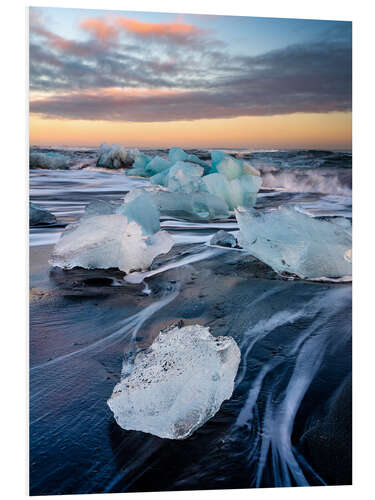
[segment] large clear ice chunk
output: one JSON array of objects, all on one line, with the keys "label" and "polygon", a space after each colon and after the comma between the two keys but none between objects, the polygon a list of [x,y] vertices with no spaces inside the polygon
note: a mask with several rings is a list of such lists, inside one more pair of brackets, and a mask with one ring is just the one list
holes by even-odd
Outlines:
[{"label": "large clear ice chunk", "polygon": [[124,377],[115,387],[108,403],[118,424],[124,429],[141,431],[170,439],[185,439],[216,414],[223,402],[232,396],[234,383],[241,357],[240,350],[232,337],[213,337],[208,328],[198,325],[192,325],[181,328],[176,328],[160,333],[149,349],[138,354],[135,359],[133,369],[129,375]]},{"label": "large clear ice chunk", "polygon": [[291,273],[303,278],[329,278],[346,277],[352,274],[351,258],[352,240],[350,232],[347,228],[334,222],[310,217],[293,208],[284,207],[277,210],[265,212],[240,207],[235,212],[240,229],[238,240],[240,245],[252,255],[267,264],[278,273]]},{"label": "large clear ice chunk", "polygon": [[98,269],[118,268],[126,273],[137,270],[147,270],[155,257],[169,252],[173,245],[173,239],[166,231],[160,231],[147,237],[142,226],[120,214],[111,214],[107,215],[84,216],[77,224],[68,226],[55,246],[50,264],[64,268],[82,267],[89,269]]}]

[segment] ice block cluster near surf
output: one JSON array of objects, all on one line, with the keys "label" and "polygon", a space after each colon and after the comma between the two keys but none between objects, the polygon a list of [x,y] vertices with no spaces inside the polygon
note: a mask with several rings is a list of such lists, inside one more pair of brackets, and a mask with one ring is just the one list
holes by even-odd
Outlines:
[{"label": "ice block cluster near surf", "polygon": [[188,193],[208,193],[219,198],[225,202],[228,210],[232,210],[238,206],[253,206],[256,201],[257,194],[262,184],[260,173],[246,161],[236,159],[221,151],[212,150],[211,155],[211,165],[192,154],[188,154],[180,148],[174,147],[169,150],[169,160],[164,159],[157,156],[143,164],[139,162],[135,167],[127,171],[127,175],[134,175],[144,177],[149,177],[152,184],[159,185],[167,188],[169,192]]},{"label": "ice block cluster near surf", "polygon": [[351,224],[345,219],[324,220],[310,217],[294,208],[281,208],[267,212],[263,212],[250,208],[239,207],[235,212],[240,229],[238,237],[239,244],[253,256],[267,264],[278,273],[287,273],[294,274],[302,278],[326,278],[349,277],[352,273],[351,255],[352,247]]},{"label": "ice block cluster near surf", "polygon": [[124,200],[123,204],[116,206],[106,202],[99,202],[88,207],[86,214],[76,223],[68,226],[55,246],[51,260],[51,264],[63,268],[83,267],[89,269],[100,268],[98,269],[118,268],[126,273],[149,268],[155,257],[169,252],[173,245],[173,239],[166,231],[160,231],[160,214],[157,207],[150,197],[142,192],[138,192]]},{"label": "ice block cluster near surf", "polygon": [[160,333],[151,346],[137,355],[130,374],[122,379],[114,388],[112,395],[108,401],[108,405],[112,411],[117,422],[123,429],[140,431],[169,439],[185,439],[217,413],[223,402],[231,397],[234,389],[234,383],[241,357],[240,350],[232,337],[213,337],[208,328],[198,325],[192,325],[181,328],[176,327]]}]

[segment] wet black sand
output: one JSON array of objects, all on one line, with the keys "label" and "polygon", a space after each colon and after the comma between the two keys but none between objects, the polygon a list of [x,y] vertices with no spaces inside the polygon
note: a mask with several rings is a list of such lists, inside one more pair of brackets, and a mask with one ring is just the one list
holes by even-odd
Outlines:
[{"label": "wet black sand", "polygon": [[[49,269],[48,262],[51,246],[31,247],[30,267],[30,491],[32,495],[105,492],[264,487],[310,484],[351,484],[351,284],[314,283],[280,279],[266,266],[238,252],[228,251],[217,257],[172,269],[146,280],[152,293],[148,294],[144,284],[130,285],[122,280],[123,274],[115,270],[99,271]],[[187,440],[176,442],[133,431],[125,431],[118,427],[106,403],[120,375],[123,360],[151,343],[161,329],[176,322],[185,325],[198,323],[210,327],[213,335],[232,335],[241,348],[242,357],[233,397],[224,403],[218,414]],[[173,252],[190,252],[190,247],[174,247]],[[249,405],[257,389],[256,404]]]}]

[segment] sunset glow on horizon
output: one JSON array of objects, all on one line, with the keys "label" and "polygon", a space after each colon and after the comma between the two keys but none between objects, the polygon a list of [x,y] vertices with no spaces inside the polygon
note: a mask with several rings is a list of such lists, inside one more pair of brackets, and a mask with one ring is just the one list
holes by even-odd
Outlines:
[{"label": "sunset glow on horizon", "polygon": [[169,14],[95,11],[75,9],[30,8],[30,145],[78,145],[97,146],[103,141],[117,143],[130,147],[168,147],[172,146],[212,148],[280,148],[351,149],[351,23],[345,22]]}]

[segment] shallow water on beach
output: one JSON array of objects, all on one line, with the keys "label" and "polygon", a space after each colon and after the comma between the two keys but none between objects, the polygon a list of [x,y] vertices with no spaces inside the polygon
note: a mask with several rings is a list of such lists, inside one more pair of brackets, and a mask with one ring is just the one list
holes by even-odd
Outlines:
[{"label": "shallow water on beach", "polygon": [[[58,171],[30,170],[30,200],[53,212],[59,222],[53,227],[35,227],[30,230],[30,283],[31,287],[30,334],[30,494],[55,494],[319,485],[351,483],[351,284],[318,283],[282,279],[266,266],[240,251],[206,246],[212,235],[220,229],[238,231],[236,219],[198,223],[163,218],[161,225],[173,235],[176,244],[170,254],[157,258],[144,283],[128,283],[121,272],[50,269],[48,262],[52,247],[67,224],[81,216],[86,205],[94,199],[119,200],[132,188],[147,185],[148,180],[127,178],[122,171],[104,171],[91,168]],[[213,335],[232,335],[241,349],[241,360],[233,395],[213,418],[186,440],[172,441],[139,432],[121,430],[106,403],[119,379],[123,360],[149,345],[161,329],[178,321],[209,326]],[[271,183],[259,193],[256,207],[270,209],[285,204],[293,204],[314,217],[351,216],[351,158],[309,153],[302,154],[262,152],[254,162]]]}]

